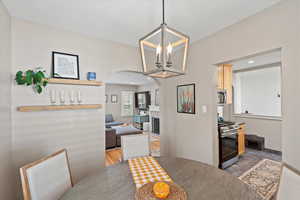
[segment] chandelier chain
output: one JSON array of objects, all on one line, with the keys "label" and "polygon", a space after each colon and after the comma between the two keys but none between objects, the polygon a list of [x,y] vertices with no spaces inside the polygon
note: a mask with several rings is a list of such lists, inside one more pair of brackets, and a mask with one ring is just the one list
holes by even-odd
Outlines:
[{"label": "chandelier chain", "polygon": [[162,21],[163,19],[163,24],[165,24],[165,0],[162,0],[162,19],[163,17]]}]

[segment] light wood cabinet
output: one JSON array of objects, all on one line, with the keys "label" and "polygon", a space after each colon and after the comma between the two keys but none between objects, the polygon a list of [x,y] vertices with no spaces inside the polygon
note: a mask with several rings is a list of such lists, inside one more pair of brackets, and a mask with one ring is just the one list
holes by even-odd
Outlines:
[{"label": "light wood cabinet", "polygon": [[218,88],[219,90],[223,90],[224,88],[224,70],[223,66],[219,66],[218,69]]},{"label": "light wood cabinet", "polygon": [[241,127],[238,130],[238,154],[241,155],[245,153],[245,126],[244,124],[239,126]]},{"label": "light wood cabinet", "polygon": [[228,64],[223,64],[218,67],[218,89],[222,90],[226,90],[227,96],[227,100],[226,104],[232,104],[232,65]]}]

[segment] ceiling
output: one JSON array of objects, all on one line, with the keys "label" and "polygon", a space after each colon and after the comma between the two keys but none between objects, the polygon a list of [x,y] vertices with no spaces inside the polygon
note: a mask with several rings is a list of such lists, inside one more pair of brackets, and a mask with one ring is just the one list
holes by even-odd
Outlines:
[{"label": "ceiling", "polygon": [[113,74],[106,82],[108,84],[114,84],[129,85],[133,85],[137,86],[149,84],[155,83],[155,81],[153,78],[146,76],[141,73],[133,72],[129,72],[129,71],[127,72],[118,72]]},{"label": "ceiling", "polygon": [[230,63],[231,64],[233,65],[233,70],[239,70],[252,68],[256,67],[263,66],[275,63],[277,63],[281,62],[281,50],[276,50],[269,52],[260,54],[253,56],[249,56],[249,57],[237,60]]},{"label": "ceiling", "polygon": [[[45,24],[103,39],[122,43],[137,46],[138,39],[145,35],[161,24],[161,0],[2,0],[12,16],[32,21],[38,23]],[[166,21],[169,26],[189,35],[192,42],[203,38],[256,13],[279,2],[281,0],[166,0]]]}]

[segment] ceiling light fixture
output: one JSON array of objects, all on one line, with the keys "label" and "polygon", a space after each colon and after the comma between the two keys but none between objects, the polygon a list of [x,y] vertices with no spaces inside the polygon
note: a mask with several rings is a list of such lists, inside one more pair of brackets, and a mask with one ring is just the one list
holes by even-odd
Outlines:
[{"label": "ceiling light fixture", "polygon": [[178,31],[167,26],[165,22],[165,4],[164,0],[162,0],[162,24],[156,29],[139,40],[140,51],[142,59],[143,73],[146,75],[157,78],[167,78],[182,75],[184,75],[186,71],[187,53],[188,55],[189,40],[190,40],[188,36]]},{"label": "ceiling light fixture", "polygon": [[249,63],[247,64],[252,64],[256,62],[252,60],[251,60],[247,62]]}]

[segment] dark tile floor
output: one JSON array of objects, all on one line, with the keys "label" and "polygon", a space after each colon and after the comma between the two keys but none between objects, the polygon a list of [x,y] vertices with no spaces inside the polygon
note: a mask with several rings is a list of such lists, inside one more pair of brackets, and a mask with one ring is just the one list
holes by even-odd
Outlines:
[{"label": "dark tile floor", "polygon": [[252,149],[246,149],[246,153],[240,157],[239,161],[235,164],[231,166],[224,170],[231,174],[238,177],[248,170],[254,166],[260,161],[263,159],[269,159],[277,161],[281,161],[283,159],[282,158],[281,154],[267,151],[259,151]]}]

